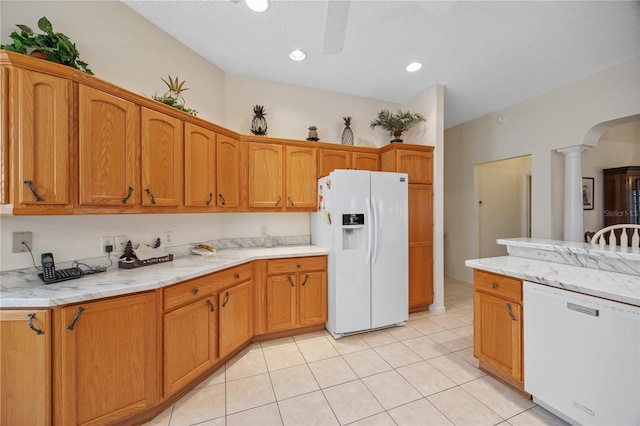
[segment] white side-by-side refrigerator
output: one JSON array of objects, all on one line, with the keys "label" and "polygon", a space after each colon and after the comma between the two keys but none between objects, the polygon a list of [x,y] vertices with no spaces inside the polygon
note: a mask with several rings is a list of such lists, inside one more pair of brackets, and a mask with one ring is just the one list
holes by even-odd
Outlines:
[{"label": "white side-by-side refrigerator", "polygon": [[311,225],[311,238],[312,244],[328,249],[328,319],[325,327],[335,338],[372,329],[405,324],[408,319],[408,176],[403,173],[361,171],[357,170],[337,170],[318,180],[318,211],[312,214]]}]

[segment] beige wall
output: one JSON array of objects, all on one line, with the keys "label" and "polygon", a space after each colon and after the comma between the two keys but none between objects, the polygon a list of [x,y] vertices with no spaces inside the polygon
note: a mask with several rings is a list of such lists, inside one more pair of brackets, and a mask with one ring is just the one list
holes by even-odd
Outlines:
[{"label": "beige wall", "polygon": [[[445,232],[447,236],[446,249],[447,263],[444,275],[471,282],[472,272],[463,265],[466,259],[477,258],[477,231],[474,201],[474,166],[481,163],[532,154],[532,237],[562,240],[563,230],[563,156],[554,151],[559,148],[583,144],[587,135],[592,128],[600,123],[640,113],[640,60],[636,59],[593,75],[565,86],[452,128],[445,131]],[[499,124],[496,119],[502,115],[506,118],[505,124]]]},{"label": "beige wall", "polygon": [[[248,135],[253,105],[266,105],[269,136],[297,139],[306,139],[309,125],[317,125],[322,141],[340,143],[344,116],[352,115],[356,145],[385,146],[389,139],[385,131],[369,129],[369,123],[381,108],[396,109],[401,105],[258,79],[229,75],[159,29],[118,1],[52,1],[32,2],[3,0],[0,4],[0,38],[3,43],[10,43],[9,35],[17,23],[29,25],[36,30],[39,17],[46,16],[53,23],[54,30],[65,33],[76,43],[81,55],[98,77],[131,91],[148,96],[163,93],[165,87],[160,78],[178,75],[191,90],[185,92],[186,105],[199,111],[198,117]],[[309,213],[265,214],[248,213],[244,214],[154,215],[75,216],[49,218],[35,217],[0,217],[0,271],[31,266],[31,258],[26,254],[11,254],[11,233],[15,231],[33,231],[35,255],[51,250],[60,262],[100,255],[100,236],[125,234],[134,241],[146,241],[166,230],[173,230],[175,245],[219,238],[260,236],[260,225],[267,225],[272,235],[309,235]],[[430,123],[443,122],[437,115],[434,95],[421,105],[421,113],[429,112]],[[429,144],[424,134],[412,136],[412,142]]]}]

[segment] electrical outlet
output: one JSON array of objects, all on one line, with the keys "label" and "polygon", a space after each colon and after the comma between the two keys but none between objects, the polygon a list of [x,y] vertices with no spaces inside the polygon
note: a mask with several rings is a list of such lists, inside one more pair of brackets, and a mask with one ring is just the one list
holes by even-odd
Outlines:
[{"label": "electrical outlet", "polygon": [[266,236],[268,232],[267,225],[261,225],[261,234],[262,236]]},{"label": "electrical outlet", "polygon": [[101,245],[100,250],[101,254],[107,254],[106,247],[107,246],[112,246],[112,249],[115,250],[114,239],[114,237],[110,236],[108,237],[101,237]]},{"label": "electrical outlet", "polygon": [[173,232],[171,231],[164,231],[163,234],[162,243],[164,244],[168,244],[172,243],[173,239]]},{"label": "electrical outlet", "polygon": [[121,235],[117,235],[119,236],[115,236],[115,240],[114,251],[117,252],[123,252],[125,247],[128,240],[127,236]]},{"label": "electrical outlet", "polygon": [[16,253],[27,252],[29,251],[27,247],[22,243],[26,243],[33,251],[32,240],[32,232],[27,231],[25,232],[12,232],[12,253]]}]

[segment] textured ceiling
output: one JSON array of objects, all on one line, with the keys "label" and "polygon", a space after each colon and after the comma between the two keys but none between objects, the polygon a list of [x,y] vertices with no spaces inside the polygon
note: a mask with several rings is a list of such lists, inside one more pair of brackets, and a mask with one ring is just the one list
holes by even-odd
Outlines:
[{"label": "textured ceiling", "polygon": [[[445,128],[453,126],[537,95],[602,70],[640,56],[640,2],[636,1],[444,1],[352,1],[349,9],[342,53],[322,54],[328,1],[272,1],[267,13],[254,13],[238,0],[196,1],[123,1],[126,5],[228,73],[276,81],[398,103],[403,103],[434,84],[445,85]],[[289,51],[295,48],[306,50],[308,57],[305,62],[293,62],[288,57]],[[412,61],[424,62],[424,66],[420,71],[410,74],[403,70]]]}]

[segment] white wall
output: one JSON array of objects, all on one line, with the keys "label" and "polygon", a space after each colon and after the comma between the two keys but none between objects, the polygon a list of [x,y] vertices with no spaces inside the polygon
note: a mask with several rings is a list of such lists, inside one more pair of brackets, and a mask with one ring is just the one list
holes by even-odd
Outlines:
[{"label": "white wall", "polygon": [[[636,59],[593,75],[565,86],[447,130],[445,134],[445,192],[450,199],[445,202],[445,222],[447,265],[444,275],[468,282],[472,281],[472,271],[464,266],[464,260],[478,257],[476,219],[474,215],[474,166],[481,163],[532,154],[532,237],[538,238],[562,239],[563,228],[562,224],[563,208],[562,204],[563,170],[562,156],[555,149],[583,144],[590,129],[597,124],[622,117],[626,117],[640,113],[640,80],[640,60]],[[497,119],[501,114],[508,120],[503,124],[498,124]]]},{"label": "white wall", "polygon": [[604,133],[595,147],[584,152],[582,168],[584,177],[594,177],[594,210],[584,210],[584,231],[596,231],[604,227],[603,204],[604,193],[602,169],[640,165],[640,119],[611,128]]},{"label": "white wall", "polygon": [[[384,146],[390,138],[383,130],[369,128],[369,123],[382,108],[397,110],[397,104],[251,78],[229,75],[159,29],[118,1],[51,1],[31,2],[2,0],[0,4],[0,38],[3,43],[10,43],[9,35],[17,24],[26,24],[36,30],[39,17],[47,16],[56,31],[65,33],[76,43],[81,55],[98,77],[136,93],[147,95],[164,93],[164,83],[159,79],[178,75],[190,89],[185,93],[186,105],[199,111],[199,117],[245,134],[250,134],[249,127],[254,104],[265,105],[268,114],[269,136],[296,139],[306,139],[309,125],[316,125],[322,141],[340,143],[344,116],[352,115],[356,145]],[[0,217],[0,271],[31,266],[29,254],[10,254],[11,233],[15,231],[32,231],[35,255],[51,250],[59,262],[100,256],[99,238],[103,236],[125,234],[134,241],[154,239],[161,231],[172,230],[176,245],[209,239],[260,236],[260,224],[267,224],[272,235],[309,235],[309,213],[264,214],[248,213],[244,214],[136,215],[45,217]],[[443,117],[437,117],[434,105],[428,108],[431,123],[441,122]],[[421,136],[418,143],[427,143]]]}]

